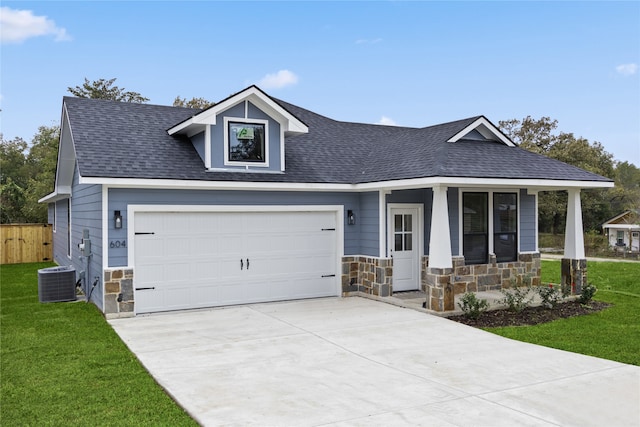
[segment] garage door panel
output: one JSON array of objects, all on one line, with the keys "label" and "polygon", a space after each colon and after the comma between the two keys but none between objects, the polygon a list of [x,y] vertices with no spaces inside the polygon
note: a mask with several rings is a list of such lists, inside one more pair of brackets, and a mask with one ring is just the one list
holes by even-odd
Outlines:
[{"label": "garage door panel", "polygon": [[135,292],[136,308],[137,313],[325,296],[338,295],[337,277],[321,277],[336,274],[337,260],[335,212],[261,212],[241,213],[231,212],[149,213],[141,212],[136,215],[136,231],[154,232],[156,234],[135,236],[135,286],[152,285],[155,290]]}]

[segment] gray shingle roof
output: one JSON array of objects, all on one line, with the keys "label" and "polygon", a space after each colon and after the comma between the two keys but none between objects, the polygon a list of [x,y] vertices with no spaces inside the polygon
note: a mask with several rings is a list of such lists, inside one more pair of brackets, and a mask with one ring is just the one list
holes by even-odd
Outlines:
[{"label": "gray shingle roof", "polygon": [[336,121],[280,100],[273,99],[306,124],[310,133],[287,138],[285,155],[286,171],[282,174],[218,172],[205,171],[204,164],[191,143],[184,137],[167,135],[167,129],[202,111],[195,109],[66,97],[64,101],[69,116],[80,174],[84,177],[99,177],[220,181],[331,183],[352,184],[437,176],[451,177],[537,179],[592,181],[609,181],[608,179],[572,166],[521,149],[490,141],[460,141],[452,143],[445,142],[479,117],[474,117],[439,125],[422,128],[396,127]]}]

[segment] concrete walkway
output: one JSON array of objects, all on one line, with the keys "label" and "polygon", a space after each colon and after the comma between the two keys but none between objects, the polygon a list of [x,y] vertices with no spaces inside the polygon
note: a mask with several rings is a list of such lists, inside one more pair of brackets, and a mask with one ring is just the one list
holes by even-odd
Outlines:
[{"label": "concrete walkway", "polygon": [[407,425],[454,426],[640,426],[640,367],[633,366],[514,341],[428,314],[358,297],[319,299],[171,313],[110,320],[111,325],[161,385],[202,425],[337,426],[390,426]]},{"label": "concrete walkway", "polygon": [[[608,258],[590,257],[586,257],[587,261],[598,262],[622,262],[639,263],[640,261],[636,259],[616,258]],[[561,254],[541,253],[541,259],[545,260],[560,260],[565,257]]]}]

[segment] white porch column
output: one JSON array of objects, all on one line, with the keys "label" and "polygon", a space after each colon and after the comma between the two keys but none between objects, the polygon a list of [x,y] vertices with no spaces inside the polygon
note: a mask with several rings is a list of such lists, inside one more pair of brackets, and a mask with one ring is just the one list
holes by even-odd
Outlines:
[{"label": "white porch column", "polygon": [[581,206],[580,191],[579,189],[568,189],[568,201],[566,223],[565,239],[564,258],[571,259],[586,259],[585,255],[583,231],[582,212]]},{"label": "white porch column", "polygon": [[450,231],[447,196],[447,187],[438,185],[433,187],[433,200],[429,247],[429,259],[428,264],[429,268],[452,268],[452,255],[450,235]]}]

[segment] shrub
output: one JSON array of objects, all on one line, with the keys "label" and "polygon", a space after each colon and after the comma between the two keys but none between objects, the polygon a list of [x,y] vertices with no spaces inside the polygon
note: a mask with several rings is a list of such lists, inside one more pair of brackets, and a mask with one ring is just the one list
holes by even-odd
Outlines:
[{"label": "shrub", "polygon": [[589,283],[585,283],[582,287],[581,293],[579,298],[579,302],[582,304],[587,304],[590,302],[597,291],[597,287],[594,285]]},{"label": "shrub", "polygon": [[458,302],[459,307],[460,307],[466,316],[472,319],[478,319],[482,313],[484,313],[489,307],[489,302],[485,299],[478,299],[475,294],[471,292],[466,292],[461,298],[461,302]]},{"label": "shrub", "polygon": [[536,291],[541,299],[542,305],[547,308],[551,309],[554,308],[562,301],[563,297],[560,291],[551,284],[550,283],[548,287],[542,285],[536,289]]},{"label": "shrub", "polygon": [[530,284],[531,280],[522,280],[528,285],[521,287],[517,287],[515,279],[512,279],[512,288],[508,289],[501,289],[500,291],[504,296],[502,299],[498,300],[498,303],[507,305],[509,311],[516,312],[520,312],[526,308],[533,300],[533,295],[530,295],[531,288]]}]

